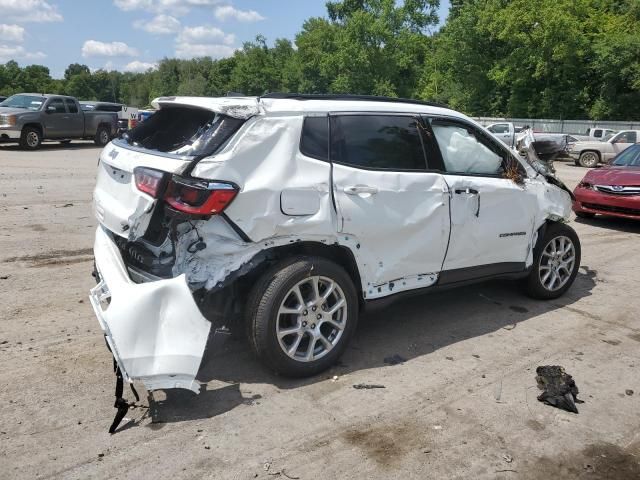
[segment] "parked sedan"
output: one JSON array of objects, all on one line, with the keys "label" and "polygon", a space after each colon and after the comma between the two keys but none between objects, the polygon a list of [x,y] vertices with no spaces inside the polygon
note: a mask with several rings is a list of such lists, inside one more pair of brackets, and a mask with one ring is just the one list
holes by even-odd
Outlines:
[{"label": "parked sedan", "polygon": [[598,214],[627,218],[640,219],[640,144],[635,144],[618,155],[609,166],[596,170],[589,171],[574,191],[575,198],[573,209],[578,217],[590,218]]}]

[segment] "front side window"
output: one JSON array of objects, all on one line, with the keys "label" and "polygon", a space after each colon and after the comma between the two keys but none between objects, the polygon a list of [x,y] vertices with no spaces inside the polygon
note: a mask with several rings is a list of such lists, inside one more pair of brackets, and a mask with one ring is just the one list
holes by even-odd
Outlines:
[{"label": "front side window", "polygon": [[332,118],[331,129],[332,140],[331,151],[332,161],[356,167],[368,169],[397,170],[426,170],[425,157],[419,130],[419,119],[410,116],[376,115],[341,115]]},{"label": "front side window", "polygon": [[457,123],[434,120],[431,126],[440,150],[446,172],[462,174],[495,175],[500,174],[503,161],[503,156],[499,154],[479,137],[472,128]]},{"label": "front side window", "polygon": [[617,136],[613,138],[612,143],[636,143],[637,139],[637,136],[635,131],[626,131],[624,132],[620,132]]},{"label": "front side window", "polygon": [[66,113],[66,111],[63,100],[60,98],[53,98],[47,105],[47,111],[51,111],[53,113]]},{"label": "front side window", "polygon": [[70,113],[78,113],[78,110],[76,104],[73,100],[69,99],[65,99],[65,101],[67,108]]},{"label": "front side window", "polygon": [[640,166],[640,145],[635,145],[626,149],[616,157],[612,163],[612,165],[619,166],[633,166],[635,167]]}]

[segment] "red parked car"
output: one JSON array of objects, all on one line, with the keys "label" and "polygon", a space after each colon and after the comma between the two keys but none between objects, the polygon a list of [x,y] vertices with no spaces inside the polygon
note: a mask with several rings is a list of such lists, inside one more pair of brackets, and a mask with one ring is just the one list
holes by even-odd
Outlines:
[{"label": "red parked car", "polygon": [[590,170],[574,190],[575,199],[572,208],[578,217],[590,218],[598,214],[635,219],[640,219],[640,144],[635,144],[617,155],[610,164],[602,168]]}]

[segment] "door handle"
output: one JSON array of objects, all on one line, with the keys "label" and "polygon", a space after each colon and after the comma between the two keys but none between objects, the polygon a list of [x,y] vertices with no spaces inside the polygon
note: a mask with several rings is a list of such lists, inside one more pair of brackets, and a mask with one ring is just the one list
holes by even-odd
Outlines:
[{"label": "door handle", "polygon": [[455,192],[457,194],[468,194],[477,195],[479,194],[478,190],[472,188],[466,187],[468,188],[460,189],[456,189]]},{"label": "door handle", "polygon": [[363,185],[355,185],[353,186],[348,186],[344,188],[344,192],[349,195],[368,194],[374,194],[378,193],[378,188],[373,186]]}]

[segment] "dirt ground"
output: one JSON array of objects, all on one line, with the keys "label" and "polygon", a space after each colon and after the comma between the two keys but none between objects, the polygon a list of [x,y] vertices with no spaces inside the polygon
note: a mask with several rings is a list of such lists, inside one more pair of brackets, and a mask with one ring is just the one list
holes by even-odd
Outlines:
[{"label": "dirt ground", "polygon": [[[198,377],[204,385],[199,397],[185,391],[156,392],[150,400],[142,390],[141,407],[131,410],[116,435],[106,433],[114,414],[112,362],[86,295],[93,283],[91,248],[95,225],[91,210],[91,194],[99,149],[88,143],[75,143],[70,146],[46,145],[39,152],[24,152],[12,146],[0,146],[0,441],[0,478],[177,478],[291,479],[334,478],[473,478],[508,479],[589,478],[640,479],[640,297],[637,293],[640,267],[640,223],[608,219],[571,222],[582,239],[583,259],[577,281],[565,297],[548,303],[527,299],[514,282],[496,282],[415,298],[362,318],[357,333],[341,364],[325,374],[301,382],[278,378],[259,365],[243,342],[219,334],[211,339]],[[545,364],[562,364],[576,380],[583,400],[577,415],[546,406],[536,400],[535,368]],[[573,189],[586,169],[560,163],[559,174]],[[385,389],[355,390],[354,383],[380,383]],[[384,364],[384,358],[396,354],[407,360],[394,366]]]}]

